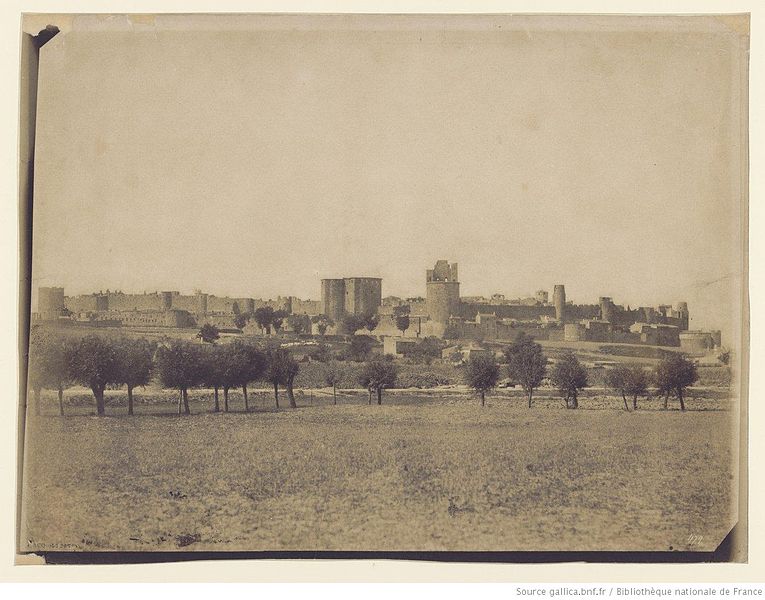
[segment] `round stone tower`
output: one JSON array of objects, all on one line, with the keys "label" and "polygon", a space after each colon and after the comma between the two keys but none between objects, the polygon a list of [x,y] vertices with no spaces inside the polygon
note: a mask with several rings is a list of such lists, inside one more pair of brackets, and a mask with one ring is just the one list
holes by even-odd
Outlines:
[{"label": "round stone tower", "polygon": [[554,286],[553,297],[553,302],[555,309],[556,319],[561,322],[565,322],[565,312],[566,302],[565,285],[559,284]]},{"label": "round stone tower", "polygon": [[444,260],[438,260],[434,268],[426,271],[426,302],[427,310],[430,320],[444,328],[448,325],[450,316],[459,316],[460,302],[458,271],[457,263],[450,264]]},{"label": "round stone tower", "polygon": [[599,300],[600,312],[600,316],[601,320],[606,321],[610,323],[614,323],[615,317],[615,310],[614,305],[610,297],[600,297]]},{"label": "round stone tower", "polygon": [[42,320],[54,320],[63,315],[65,307],[64,292],[64,287],[40,287],[38,290],[38,312]]}]

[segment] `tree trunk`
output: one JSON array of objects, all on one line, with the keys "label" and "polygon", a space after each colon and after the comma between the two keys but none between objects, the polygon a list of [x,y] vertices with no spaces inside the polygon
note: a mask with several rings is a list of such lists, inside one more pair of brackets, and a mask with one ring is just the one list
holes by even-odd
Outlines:
[{"label": "tree trunk", "polygon": [[681,411],[685,411],[685,407],[683,395],[683,390],[682,388],[678,388],[677,392],[678,398],[680,403]]},{"label": "tree trunk", "polygon": [[214,390],[214,412],[217,412],[216,413],[220,411],[219,398],[219,387],[215,385]]},{"label": "tree trunk", "polygon": [[382,387],[378,387],[377,390],[377,404],[380,405],[382,404]]},{"label": "tree trunk", "polygon": [[335,384],[334,386],[333,384],[333,404],[336,405],[337,405],[336,388]]},{"label": "tree trunk", "polygon": [[368,388],[368,405],[371,405],[372,403],[372,387]]},{"label": "tree trunk", "polygon": [[105,416],[104,390],[96,388],[93,391],[96,400],[97,416]]},{"label": "tree trunk", "polygon": [[528,408],[532,408],[532,401],[533,389],[529,389],[528,392]]},{"label": "tree trunk", "polygon": [[622,391],[622,396],[624,401],[625,411],[626,409],[629,413],[629,408],[627,399],[625,394]]},{"label": "tree trunk", "polygon": [[483,391],[480,392],[481,406],[484,407],[485,405],[485,392]]},{"label": "tree trunk", "polygon": [[191,415],[190,410],[188,398],[188,393],[186,388],[184,388],[183,391],[183,397],[184,411],[186,415]]},{"label": "tree trunk", "polygon": [[182,413],[183,393],[182,389],[179,388],[178,407],[178,415],[180,416]]},{"label": "tree trunk", "polygon": [[58,394],[59,408],[60,416],[64,416],[63,395],[63,387],[59,384],[58,390]]},{"label": "tree trunk", "polygon": [[243,395],[244,399],[245,412],[249,412],[249,408],[248,397],[247,388],[246,384],[242,386]]},{"label": "tree trunk", "polygon": [[571,408],[573,409],[577,409],[578,407],[578,399],[576,391],[572,396],[572,404]]},{"label": "tree trunk", "polygon": [[293,383],[293,379],[289,379],[287,385],[287,390],[289,401],[289,406],[292,408],[297,408],[294,396]]},{"label": "tree trunk", "polygon": [[129,385],[127,385],[128,407],[128,415],[133,415],[134,413],[133,396],[133,386]]},{"label": "tree trunk", "polygon": [[637,395],[634,395],[633,398],[633,410],[637,410],[638,406],[637,405]]},{"label": "tree trunk", "polygon": [[278,387],[278,383],[273,383],[274,389],[274,393],[276,408],[279,408],[279,404]]},{"label": "tree trunk", "polygon": [[668,404],[669,392],[666,392],[664,398],[664,407],[663,405],[664,410],[667,410],[668,408]]},{"label": "tree trunk", "polygon": [[34,397],[35,413],[37,416],[41,415],[41,389],[36,387],[33,391],[34,393]]},{"label": "tree trunk", "polygon": [[224,397],[224,410],[226,413],[229,412],[229,404],[228,400],[229,388],[226,386],[223,387]]}]

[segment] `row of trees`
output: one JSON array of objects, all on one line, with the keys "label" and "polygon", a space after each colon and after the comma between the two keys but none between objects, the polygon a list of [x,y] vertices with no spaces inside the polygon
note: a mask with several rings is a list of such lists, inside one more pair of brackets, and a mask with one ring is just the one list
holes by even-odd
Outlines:
[{"label": "row of trees", "polygon": [[[685,410],[684,396],[686,388],[694,384],[699,379],[695,364],[681,354],[673,353],[661,360],[651,373],[639,365],[632,364],[618,365],[608,371],[605,384],[623,397],[625,409],[629,410],[627,396],[632,398],[633,410],[637,409],[637,397],[650,395],[649,387],[654,384],[657,394],[664,397],[664,408],[667,408],[670,395],[674,395],[679,401],[681,410]],[[532,407],[533,392],[540,386],[547,375],[547,358],[542,351],[542,347],[522,332],[513,344],[505,349],[508,377],[522,387],[528,398],[528,407]],[[567,408],[578,409],[578,393],[589,385],[587,371],[572,352],[567,352],[556,363],[549,374],[550,383],[558,389],[565,402]],[[500,369],[493,356],[481,355],[470,359],[466,366],[466,381],[480,395],[482,407],[485,403],[485,395],[499,383]]]},{"label": "row of trees", "polygon": [[[201,345],[179,340],[159,345],[144,339],[113,339],[92,335],[77,339],[62,337],[40,330],[34,332],[30,345],[29,384],[34,394],[36,414],[40,413],[41,389],[57,390],[60,414],[64,415],[63,390],[74,384],[86,386],[93,392],[98,416],[105,414],[105,390],[124,386],[127,390],[128,414],[134,414],[133,392],[135,388],[147,385],[154,378],[164,387],[178,390],[178,414],[190,414],[189,390],[200,387],[214,390],[214,412],[220,412],[220,392],[223,397],[223,411],[229,412],[229,391],[241,388],[245,411],[249,411],[248,386],[255,381],[266,382],[273,387],[275,404],[278,409],[280,385],[285,387],[290,407],[295,408],[294,382],[301,366],[286,348],[262,348],[239,341],[221,345]],[[377,394],[378,405],[382,403],[383,389],[395,386],[397,370],[391,359],[376,359],[367,363],[359,377],[359,383],[369,390],[371,403],[373,391]],[[333,390],[334,403],[337,403],[337,387],[345,376],[345,367],[339,361],[329,361],[325,367],[325,381]]]},{"label": "row of trees", "polygon": [[264,306],[257,309],[253,313],[247,312],[243,313],[235,311],[234,319],[235,325],[239,328],[243,328],[250,320],[254,320],[261,329],[265,330],[267,334],[271,333],[272,328],[278,331],[282,327],[284,320],[288,317],[288,313],[283,310],[275,310],[269,306]]},{"label": "row of trees", "polygon": [[[312,323],[316,324],[319,335],[324,335],[329,327],[335,325],[333,320],[323,315],[316,316],[312,318],[298,314],[290,314],[283,310],[275,310],[271,307],[266,306],[256,309],[253,313],[245,312],[236,312],[234,316],[234,323],[240,329],[253,319],[268,335],[273,330],[278,331],[282,329],[285,319],[292,331],[298,334],[303,333],[310,333]],[[373,313],[359,314],[346,314],[341,324],[345,332],[352,335],[362,329],[366,329],[370,332],[374,330],[379,323],[379,317]]]},{"label": "row of trees", "polygon": [[229,411],[229,390],[241,388],[246,410],[249,410],[248,385],[255,381],[265,381],[273,386],[276,406],[279,407],[279,385],[286,387],[290,407],[296,407],[293,388],[299,365],[288,350],[281,348],[263,349],[237,341],[226,345],[200,345],[178,340],[161,346],[144,339],[111,339],[93,335],[72,339],[53,335],[49,332],[35,332],[30,343],[29,372],[29,384],[34,393],[36,413],[40,413],[40,394],[42,389],[53,389],[58,391],[60,415],[64,413],[63,390],[73,384],[79,384],[90,388],[95,399],[98,416],[105,413],[104,395],[107,388],[125,386],[127,390],[128,414],[133,414],[133,391],[136,387],[145,386],[155,377],[164,387],[177,389],[179,393],[178,413],[190,414],[188,395],[189,388],[206,387],[214,390],[215,412],[220,410],[219,396],[222,389],[224,410]]},{"label": "row of trees", "polygon": [[[76,382],[91,389],[95,399],[98,416],[105,413],[104,393],[107,387],[126,386],[129,414],[133,414],[133,390],[156,378],[164,387],[178,389],[178,413],[190,414],[188,393],[190,389],[200,387],[214,390],[214,411],[220,411],[220,392],[223,391],[223,411],[229,411],[229,391],[241,388],[245,411],[249,410],[248,386],[254,381],[266,382],[273,387],[275,403],[278,409],[280,385],[286,389],[290,407],[295,407],[294,382],[301,368],[288,349],[282,348],[262,348],[238,340],[224,345],[199,345],[180,340],[160,345],[141,339],[111,339],[92,335],[77,339],[64,338],[36,329],[30,345],[29,382],[34,393],[36,412],[40,411],[40,393],[42,388],[58,390],[59,410],[63,416],[63,389]],[[649,385],[655,385],[658,394],[663,395],[665,409],[670,395],[677,397],[684,411],[684,390],[698,380],[695,365],[681,354],[672,354],[661,361],[651,374],[638,365],[619,365],[608,372],[607,385],[622,395],[625,407],[629,411],[628,397],[632,398],[633,409],[637,409],[637,397],[649,395]],[[548,375],[547,359],[540,345],[522,334],[505,352],[508,377],[523,388],[531,408],[534,392]],[[573,353],[565,353],[549,372],[550,383],[559,389],[567,408],[578,408],[578,393],[589,385],[587,371]],[[396,386],[397,368],[391,356],[366,361],[357,381],[369,391],[369,404],[376,393],[378,404],[382,404],[383,390]],[[465,382],[479,394],[483,407],[486,394],[498,385],[501,368],[490,354],[471,357],[465,366]],[[345,376],[345,367],[339,361],[331,360],[324,365],[325,383],[333,388],[333,400],[337,403],[337,387]]]},{"label": "row of trees", "polygon": [[30,341],[29,374],[29,384],[34,394],[36,413],[40,414],[40,393],[43,388],[57,390],[60,414],[64,415],[63,390],[76,382],[90,388],[94,396],[98,414],[103,415],[105,411],[104,393],[109,385],[125,385],[127,389],[129,415],[133,413],[133,389],[150,383],[156,347],[145,339],[128,339],[110,340],[96,336],[88,336],[78,339],[70,339],[39,332]]}]

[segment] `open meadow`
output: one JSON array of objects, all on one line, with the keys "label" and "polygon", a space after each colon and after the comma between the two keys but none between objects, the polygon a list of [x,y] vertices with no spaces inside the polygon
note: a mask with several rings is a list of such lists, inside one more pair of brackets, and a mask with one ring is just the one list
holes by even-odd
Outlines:
[{"label": "open meadow", "polygon": [[659,400],[642,401],[637,412],[620,411],[622,400],[588,389],[578,410],[568,410],[548,391],[541,391],[533,409],[526,408],[522,395],[508,391],[491,395],[483,409],[462,389],[386,393],[383,406],[368,405],[364,391],[343,391],[335,407],[326,389],[299,393],[297,409],[274,409],[273,396],[263,390],[251,392],[251,413],[242,413],[241,394],[231,394],[231,413],[211,413],[211,392],[194,391],[190,416],[174,415],[174,394],[153,389],[136,396],[136,417],[125,416],[124,393],[107,395],[107,417],[95,417],[91,395],[76,389],[67,391],[65,417],[58,417],[55,394],[46,395],[43,416],[28,415],[22,546],[23,550],[349,550],[713,550],[735,522],[732,422],[736,407],[718,390],[689,392],[688,411],[663,411]]}]

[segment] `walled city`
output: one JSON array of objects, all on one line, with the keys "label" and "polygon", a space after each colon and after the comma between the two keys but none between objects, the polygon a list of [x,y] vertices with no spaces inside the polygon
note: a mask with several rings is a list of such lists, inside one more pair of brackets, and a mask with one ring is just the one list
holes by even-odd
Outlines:
[{"label": "walled city", "polygon": [[566,300],[565,285],[554,285],[551,298],[546,290],[539,290],[530,298],[509,299],[498,293],[489,298],[460,296],[458,264],[439,259],[425,275],[425,297],[403,298],[382,295],[382,279],[373,277],[350,277],[321,280],[321,300],[305,300],[292,296],[267,299],[221,297],[199,291],[189,295],[168,291],[134,294],[108,290],[77,296],[66,296],[63,287],[39,287],[37,311],[32,314],[33,322],[51,322],[71,326],[148,328],[192,328],[210,324],[223,331],[258,335],[267,332],[253,317],[261,309],[267,308],[281,316],[277,322],[284,331],[315,335],[355,333],[354,327],[348,330],[349,316],[359,317],[357,329],[384,339],[386,353],[401,354],[419,338],[433,336],[451,340],[512,341],[521,331],[537,340],[573,342],[604,342],[679,347],[686,351],[698,353],[721,348],[721,331],[689,330],[689,311],[687,303],[633,308],[616,304],[611,297],[600,297],[596,304],[575,304]]}]

